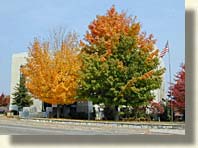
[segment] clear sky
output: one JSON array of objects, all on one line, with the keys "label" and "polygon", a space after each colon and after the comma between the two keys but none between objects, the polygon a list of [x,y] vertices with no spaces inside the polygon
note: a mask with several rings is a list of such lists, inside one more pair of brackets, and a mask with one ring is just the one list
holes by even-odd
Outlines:
[{"label": "clear sky", "polygon": [[[79,34],[80,38],[83,38],[89,24],[96,16],[105,14],[107,9],[109,9],[114,4],[118,12],[126,11],[128,15],[137,16],[137,20],[142,23],[142,31],[146,31],[148,34],[152,33],[157,40],[156,46],[161,50],[162,50],[167,40],[169,40],[169,44],[171,55],[171,62],[172,80],[174,74],[179,71],[181,63],[185,63],[185,4],[184,0],[107,0],[7,0],[3,1],[1,0],[0,3],[0,93],[3,92],[9,95],[10,91],[11,67],[11,60],[12,54],[28,51],[28,47],[35,37],[46,38],[49,34],[50,30],[61,26],[65,28],[69,31],[74,30]],[[163,59],[168,70],[168,54]],[[168,72],[167,70],[166,79],[166,84],[168,84]]]}]

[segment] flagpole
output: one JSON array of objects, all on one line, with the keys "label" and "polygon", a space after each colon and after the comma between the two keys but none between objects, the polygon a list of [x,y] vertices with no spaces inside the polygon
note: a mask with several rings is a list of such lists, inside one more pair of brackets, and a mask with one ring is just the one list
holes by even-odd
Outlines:
[{"label": "flagpole", "polygon": [[[168,49],[169,61],[169,78],[170,86],[171,88],[171,83],[172,85],[171,80],[171,61],[170,57],[171,59],[170,54],[170,50],[169,45],[167,40],[167,44],[169,51]],[[172,90],[170,89],[170,101],[171,105],[170,103],[171,109],[171,121],[173,121],[173,110],[172,97]]]}]

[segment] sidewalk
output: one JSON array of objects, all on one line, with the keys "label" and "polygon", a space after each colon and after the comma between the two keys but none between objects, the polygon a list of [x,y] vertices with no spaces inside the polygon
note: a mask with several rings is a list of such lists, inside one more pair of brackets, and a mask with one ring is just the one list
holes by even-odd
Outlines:
[{"label": "sidewalk", "polygon": [[96,126],[101,126],[118,127],[136,128],[157,129],[173,129],[184,130],[185,128],[185,123],[181,122],[182,123],[178,122],[153,122],[155,121],[147,122],[134,122],[114,121],[101,121],[87,120],[83,120],[65,119],[47,118],[33,118],[35,119],[27,118],[22,118],[19,120],[27,120],[36,122],[40,122],[57,123],[66,124],[75,125],[79,125]]}]

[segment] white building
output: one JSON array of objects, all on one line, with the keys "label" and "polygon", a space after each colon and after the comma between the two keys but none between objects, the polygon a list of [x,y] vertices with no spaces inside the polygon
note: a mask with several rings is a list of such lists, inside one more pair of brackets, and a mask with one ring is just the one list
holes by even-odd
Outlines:
[{"label": "white building", "polygon": [[[9,110],[18,110],[18,107],[16,105],[12,105],[13,99],[12,100],[13,96],[12,94],[16,91],[15,90],[17,83],[19,83],[20,77],[20,69],[21,65],[27,64],[26,63],[26,59],[28,55],[27,52],[25,52],[21,53],[13,54],[12,58],[11,73],[11,84],[10,89],[11,87],[10,93],[11,91],[10,96],[10,103]],[[33,99],[33,105],[31,106],[35,106],[37,112],[41,112],[42,108],[42,101],[41,101],[37,99]]]},{"label": "white building", "polygon": [[[163,97],[165,100],[165,72],[162,76],[162,78],[163,76],[161,85],[160,89],[154,90],[155,99],[153,100],[156,102],[160,102],[162,99]],[[162,59],[163,58],[159,58],[159,62],[160,64],[158,68],[160,69],[165,67],[164,63]]]}]

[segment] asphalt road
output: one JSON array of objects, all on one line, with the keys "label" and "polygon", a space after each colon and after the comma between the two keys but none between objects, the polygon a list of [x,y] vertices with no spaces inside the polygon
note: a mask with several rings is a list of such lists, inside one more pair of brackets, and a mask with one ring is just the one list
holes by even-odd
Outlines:
[{"label": "asphalt road", "polygon": [[45,127],[41,128],[37,127],[33,127],[16,125],[5,125],[1,124],[0,127],[0,133],[4,135],[93,135],[110,134],[107,132],[100,132],[94,131],[96,132],[85,130],[81,131],[83,130],[71,129],[65,129],[51,128]]},{"label": "asphalt road", "polygon": [[114,127],[100,126],[80,125],[75,125],[60,123],[51,123],[35,122],[26,120],[10,119],[9,119],[5,117],[0,117],[0,135],[132,135],[137,134],[158,135],[183,135],[185,134],[185,130],[155,129],[138,129],[132,128]]}]

